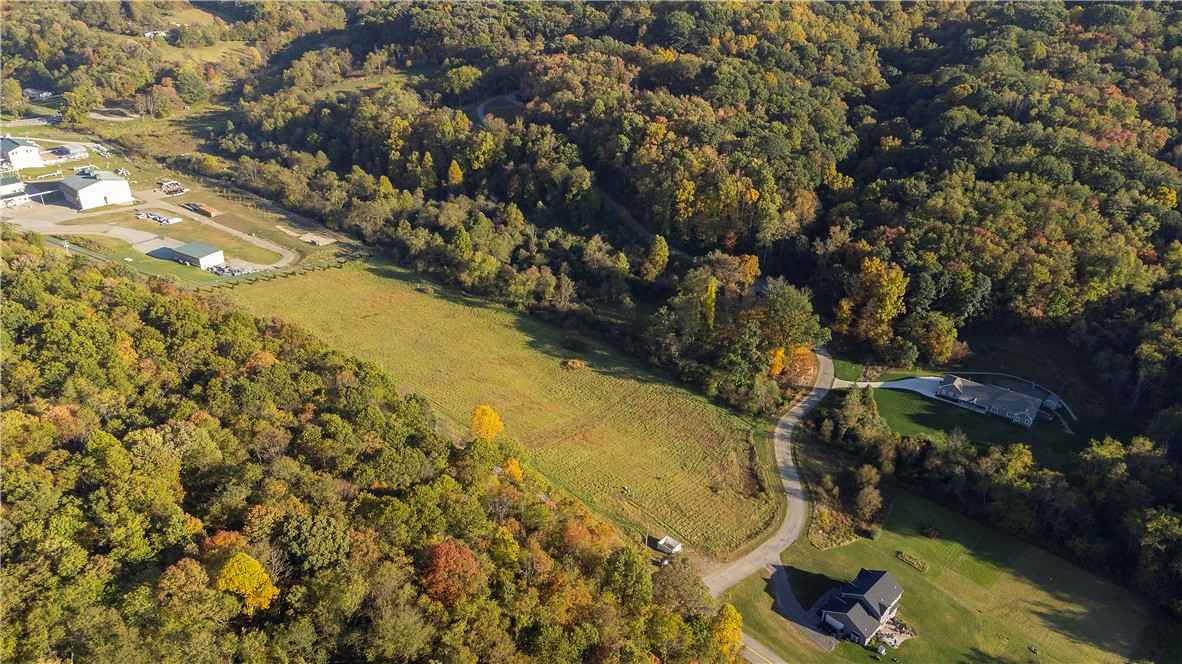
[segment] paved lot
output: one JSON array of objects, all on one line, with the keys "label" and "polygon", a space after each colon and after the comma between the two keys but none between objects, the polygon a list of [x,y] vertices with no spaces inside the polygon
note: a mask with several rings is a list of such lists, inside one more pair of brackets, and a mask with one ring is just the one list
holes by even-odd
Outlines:
[{"label": "paved lot", "polygon": [[[80,212],[60,200],[55,202],[33,204],[5,210],[0,216],[0,221],[10,221],[23,229],[49,235],[92,235],[113,237],[125,241],[138,251],[145,254],[163,247],[173,248],[185,243],[162,233],[153,233],[107,223],[74,225],[61,225],[65,222],[107,215],[113,211],[111,207],[91,212]],[[271,264],[259,264],[237,259],[227,260],[230,265],[260,269],[282,267],[294,262],[297,256],[294,252],[262,238],[254,237],[179,206],[160,190],[132,190],[139,203],[123,206],[132,215],[135,207],[152,207],[210,226],[237,238],[278,254],[281,259]]]}]

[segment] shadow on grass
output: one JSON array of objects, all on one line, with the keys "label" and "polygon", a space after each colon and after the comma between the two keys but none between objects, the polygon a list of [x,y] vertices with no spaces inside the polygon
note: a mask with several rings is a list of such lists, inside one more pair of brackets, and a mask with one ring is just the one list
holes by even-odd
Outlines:
[{"label": "shadow on grass", "polygon": [[[587,363],[586,369],[610,377],[642,383],[677,385],[676,380],[658,369],[644,366],[629,359],[618,351],[597,340],[548,322],[540,320],[477,297],[467,295],[434,278],[407,270],[372,258],[371,264],[364,269],[377,276],[401,282],[419,290],[426,286],[433,288],[433,297],[462,306],[502,312],[510,315],[514,327],[528,338],[527,346],[553,359],[556,365],[564,360],[577,358]],[[579,350],[573,350],[563,345],[571,338],[578,340]]]},{"label": "shadow on grass", "polygon": [[829,590],[839,587],[845,581],[833,578],[825,574],[817,573],[786,565],[784,568],[788,578],[789,584],[795,597],[806,611]]}]

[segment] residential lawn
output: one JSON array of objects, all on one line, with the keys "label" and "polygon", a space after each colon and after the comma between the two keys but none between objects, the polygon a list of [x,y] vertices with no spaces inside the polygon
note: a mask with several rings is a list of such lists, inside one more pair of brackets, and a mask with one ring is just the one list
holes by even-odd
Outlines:
[{"label": "residential lawn", "polygon": [[136,251],[127,243],[111,236],[58,236],[68,240],[72,245],[86,248],[118,264],[127,266],[148,275],[173,277],[182,285],[198,285],[216,282],[220,279],[215,275],[195,267],[183,265],[175,261],[155,258]]},{"label": "residential lawn", "polygon": [[[917,635],[886,656],[905,662],[1033,661],[1028,646],[1040,650],[1037,661],[1082,662],[1121,662],[1142,656],[1156,629],[1171,633],[1178,626],[1160,624],[1152,608],[1134,592],[1077,567],[1041,549],[1008,536],[911,493],[901,493],[878,540],[864,539],[823,552],[802,539],[781,554],[792,578],[828,579],[832,587],[855,576],[861,567],[889,570],[904,589],[899,615],[916,629]],[[726,596],[744,615],[744,629],[791,662],[846,660],[867,663],[872,653],[853,644],[841,644],[832,656],[823,653],[772,610],[772,599],[762,578],[752,576]],[[896,557],[899,550],[911,554],[929,565],[927,572],[920,572]],[[942,532],[939,540],[926,539],[919,531],[928,523]]]},{"label": "residential lawn", "polygon": [[[816,646],[787,620],[777,613],[774,607],[773,592],[770,585],[770,574],[766,569],[744,580],[725,593],[720,599],[735,606],[743,617],[743,631],[793,664],[825,664],[839,659],[842,649],[834,653],[826,653]],[[762,662],[756,657],[752,662]]]},{"label": "residential lawn", "polygon": [[[473,407],[487,403],[499,412],[509,431],[532,452],[534,465],[559,486],[603,516],[639,536],[646,526],[672,535],[698,551],[711,554],[734,551],[769,528],[778,509],[775,496],[759,495],[751,452],[754,424],[676,385],[672,380],[587,338],[479,300],[465,297],[388,263],[357,263],[345,267],[236,286],[229,296],[259,315],[278,316],[306,327],[337,348],[376,362],[409,388],[430,398],[451,430],[463,434]],[[589,366],[579,371],[564,371],[559,362],[571,358],[583,359]],[[562,346],[569,337],[588,343],[588,353],[573,352]],[[431,283],[434,295],[416,291]]]},{"label": "residential lawn", "polygon": [[842,358],[834,357],[833,361],[835,378],[847,381],[855,381],[860,379],[864,368],[864,363]]},{"label": "residential lawn", "polygon": [[874,389],[874,396],[879,412],[894,432],[905,436],[962,429],[976,446],[983,448],[995,445],[1005,446],[1014,443],[1026,443],[1032,448],[1035,460],[1050,468],[1066,470],[1074,465],[1075,453],[1087,447],[1094,430],[1075,427],[1077,423],[1071,422],[1075,434],[1067,434],[1059,420],[1039,420],[1029,429],[997,417],[981,414],[911,392],[898,390]]},{"label": "residential lawn", "polygon": [[[110,224],[153,233],[177,239],[183,242],[202,242],[222,249],[228,259],[234,258],[264,265],[270,265],[280,260],[280,256],[274,252],[252,244],[242,239],[236,238],[225,232],[188,217],[182,217],[185,221],[169,225],[161,225],[150,219],[137,219],[135,209],[126,210],[108,215],[88,216],[62,222],[63,226],[98,224]],[[180,216],[178,213],[149,206],[143,206],[136,209],[169,217]]]}]

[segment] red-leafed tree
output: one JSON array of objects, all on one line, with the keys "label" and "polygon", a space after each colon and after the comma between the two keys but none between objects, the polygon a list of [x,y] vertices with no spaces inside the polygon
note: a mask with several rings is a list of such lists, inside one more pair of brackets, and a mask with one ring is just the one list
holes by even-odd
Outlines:
[{"label": "red-leafed tree", "polygon": [[481,573],[479,564],[470,550],[462,544],[449,540],[428,547],[424,571],[420,579],[425,591],[433,598],[449,606],[468,595],[480,579]]}]

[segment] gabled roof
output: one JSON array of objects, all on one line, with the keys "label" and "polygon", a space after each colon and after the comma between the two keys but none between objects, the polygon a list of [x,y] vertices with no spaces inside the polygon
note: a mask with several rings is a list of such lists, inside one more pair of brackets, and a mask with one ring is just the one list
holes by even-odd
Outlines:
[{"label": "gabled roof", "polygon": [[949,388],[957,394],[959,400],[979,405],[986,408],[994,407],[1016,413],[1026,413],[1031,419],[1035,418],[1042,403],[1041,399],[997,386],[978,383],[970,380],[949,374],[945,374],[939,386],[941,388]]},{"label": "gabled roof", "polygon": [[897,582],[888,572],[869,570],[863,568],[854,580],[843,585],[842,593],[847,596],[857,596],[865,599],[871,614],[877,619],[882,617],[890,607],[900,598],[903,591]]},{"label": "gabled roof", "polygon": [[874,634],[880,626],[880,622],[868,613],[862,603],[854,599],[847,599],[835,594],[822,609],[822,613],[831,615],[844,626],[846,630],[857,633],[864,637]]},{"label": "gabled roof", "polygon": [[199,242],[191,242],[174,249],[174,253],[182,254],[188,257],[199,259],[223,251],[210,245]]},{"label": "gabled roof", "polygon": [[109,171],[92,171],[88,173],[80,174],[69,177],[61,181],[60,186],[64,189],[68,189],[76,193],[86,188],[103,181],[114,181],[127,182],[123,178]]},{"label": "gabled roof", "polygon": [[36,145],[24,139],[9,137],[11,136],[5,136],[0,139],[0,149],[6,152],[10,151],[19,147],[29,147],[37,149]]}]

